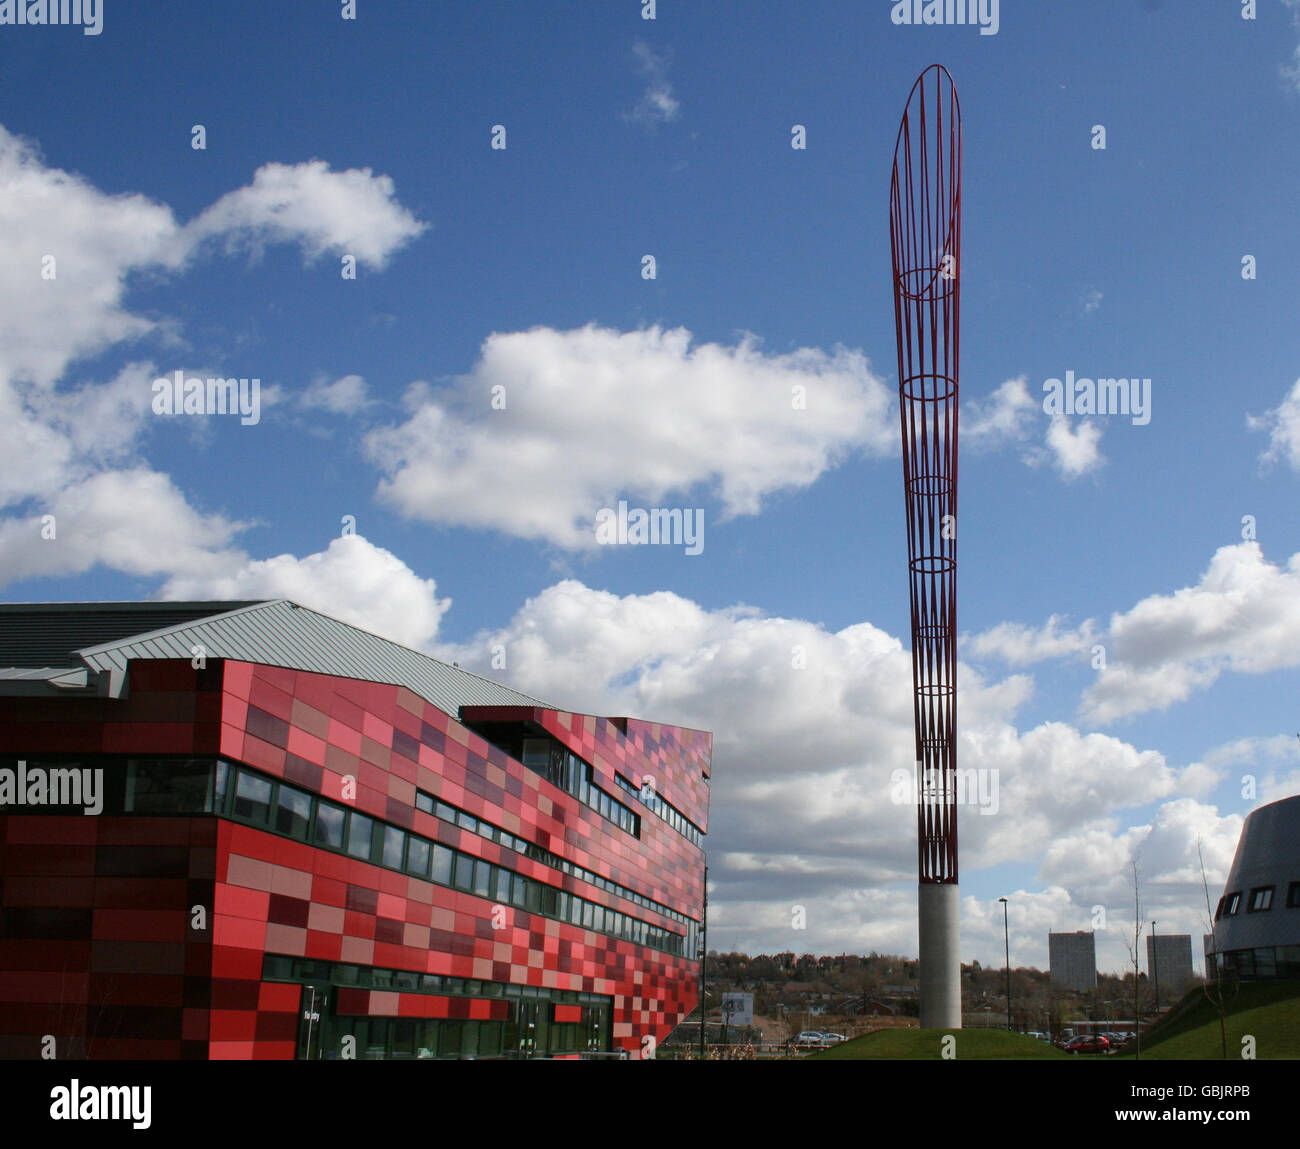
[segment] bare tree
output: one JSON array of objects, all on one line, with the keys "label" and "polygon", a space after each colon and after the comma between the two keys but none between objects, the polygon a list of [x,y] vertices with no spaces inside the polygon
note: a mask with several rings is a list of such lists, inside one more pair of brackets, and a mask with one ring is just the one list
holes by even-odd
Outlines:
[{"label": "bare tree", "polygon": [[1130,955],[1133,973],[1133,1011],[1136,1039],[1136,1058],[1140,1061],[1141,1055],[1142,1028],[1140,1013],[1140,970],[1141,940],[1144,924],[1141,914],[1138,864],[1135,856],[1131,861],[1132,881],[1134,893],[1134,914],[1132,943],[1125,942]]},{"label": "bare tree", "polygon": [[[1226,1002],[1221,963],[1217,951],[1213,958],[1214,975],[1212,988],[1208,977],[1203,984],[1203,990],[1218,1012],[1221,1036],[1222,1054],[1224,1061],[1228,1059],[1226,1035]],[[1214,924],[1202,847],[1202,841],[1199,836],[1197,840],[1198,859],[1202,877],[1205,902],[1205,920],[1206,932],[1213,937]],[[1207,964],[1210,959],[1207,954]]]}]

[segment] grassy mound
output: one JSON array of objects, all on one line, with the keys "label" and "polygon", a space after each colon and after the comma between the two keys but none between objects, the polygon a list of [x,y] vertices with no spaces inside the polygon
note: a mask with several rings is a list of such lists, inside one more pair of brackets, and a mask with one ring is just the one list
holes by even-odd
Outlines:
[{"label": "grassy mound", "polygon": [[808,1060],[943,1060],[943,1037],[950,1035],[955,1039],[954,1051],[956,1060],[1027,1060],[1076,1059],[1040,1040],[1002,1030],[988,1029],[945,1030],[941,1029],[888,1029],[878,1031],[839,1045],[809,1055]]},{"label": "grassy mound", "polygon": [[[1293,980],[1245,983],[1225,1000],[1228,1060],[1241,1060],[1245,1036],[1254,1037],[1254,1055],[1258,1060],[1300,1059],[1300,982]],[[1218,1011],[1199,988],[1195,988],[1156,1026],[1143,1036],[1142,1060],[1222,1060],[1223,1050]]]}]

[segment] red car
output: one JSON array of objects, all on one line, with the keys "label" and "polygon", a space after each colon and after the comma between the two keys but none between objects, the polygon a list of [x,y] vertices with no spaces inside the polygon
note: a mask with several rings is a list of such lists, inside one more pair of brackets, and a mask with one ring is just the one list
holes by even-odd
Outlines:
[{"label": "red car", "polygon": [[1080,1035],[1067,1042],[1063,1048],[1067,1052],[1072,1054],[1091,1053],[1106,1053],[1110,1048],[1110,1043],[1108,1039],[1099,1035]]}]

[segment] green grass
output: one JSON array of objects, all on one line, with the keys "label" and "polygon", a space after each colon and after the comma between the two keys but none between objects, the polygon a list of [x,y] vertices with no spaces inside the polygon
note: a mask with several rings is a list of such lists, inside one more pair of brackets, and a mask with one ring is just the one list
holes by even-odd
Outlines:
[{"label": "green grass", "polygon": [[943,1060],[943,1037],[951,1034],[955,1039],[954,1053],[957,1060],[1028,1060],[1075,1059],[1043,1041],[1002,1030],[887,1029],[878,1031],[808,1056],[807,1060]]},{"label": "green grass", "polygon": [[[1255,1038],[1255,1058],[1261,1060],[1300,1059],[1300,982],[1287,980],[1243,984],[1226,1002],[1226,1029],[1229,1060],[1241,1060],[1244,1035]],[[1161,1023],[1142,1038],[1142,1060],[1222,1060],[1223,1048],[1217,1009],[1199,988],[1189,992]],[[1136,1055],[1127,1052],[1122,1058],[1129,1060]]]},{"label": "green grass", "polygon": [[[1039,1040],[1001,1030],[885,1029],[807,1056],[807,1060],[942,1060],[944,1036],[953,1035],[956,1060],[1052,1060],[1090,1061],[1133,1060],[1134,1054],[1072,1056]],[[1241,1060],[1243,1035],[1255,1038],[1255,1057],[1259,1060],[1300,1059],[1300,980],[1244,983],[1225,1005],[1229,1060]],[[1142,1060],[1220,1060],[1222,1056],[1218,1011],[1199,987],[1192,990],[1157,1025],[1143,1035]]]}]

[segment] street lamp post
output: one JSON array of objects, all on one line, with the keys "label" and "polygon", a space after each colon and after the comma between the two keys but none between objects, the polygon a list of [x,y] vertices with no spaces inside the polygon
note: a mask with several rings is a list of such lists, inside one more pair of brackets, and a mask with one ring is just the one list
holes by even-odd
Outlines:
[{"label": "street lamp post", "polygon": [[1011,984],[1009,962],[1009,933],[1007,913],[1007,906],[1008,900],[1005,896],[999,899],[1003,906],[1004,912],[1004,936],[1006,981],[1007,1017],[1007,1030],[1012,1031],[1011,994]]}]

